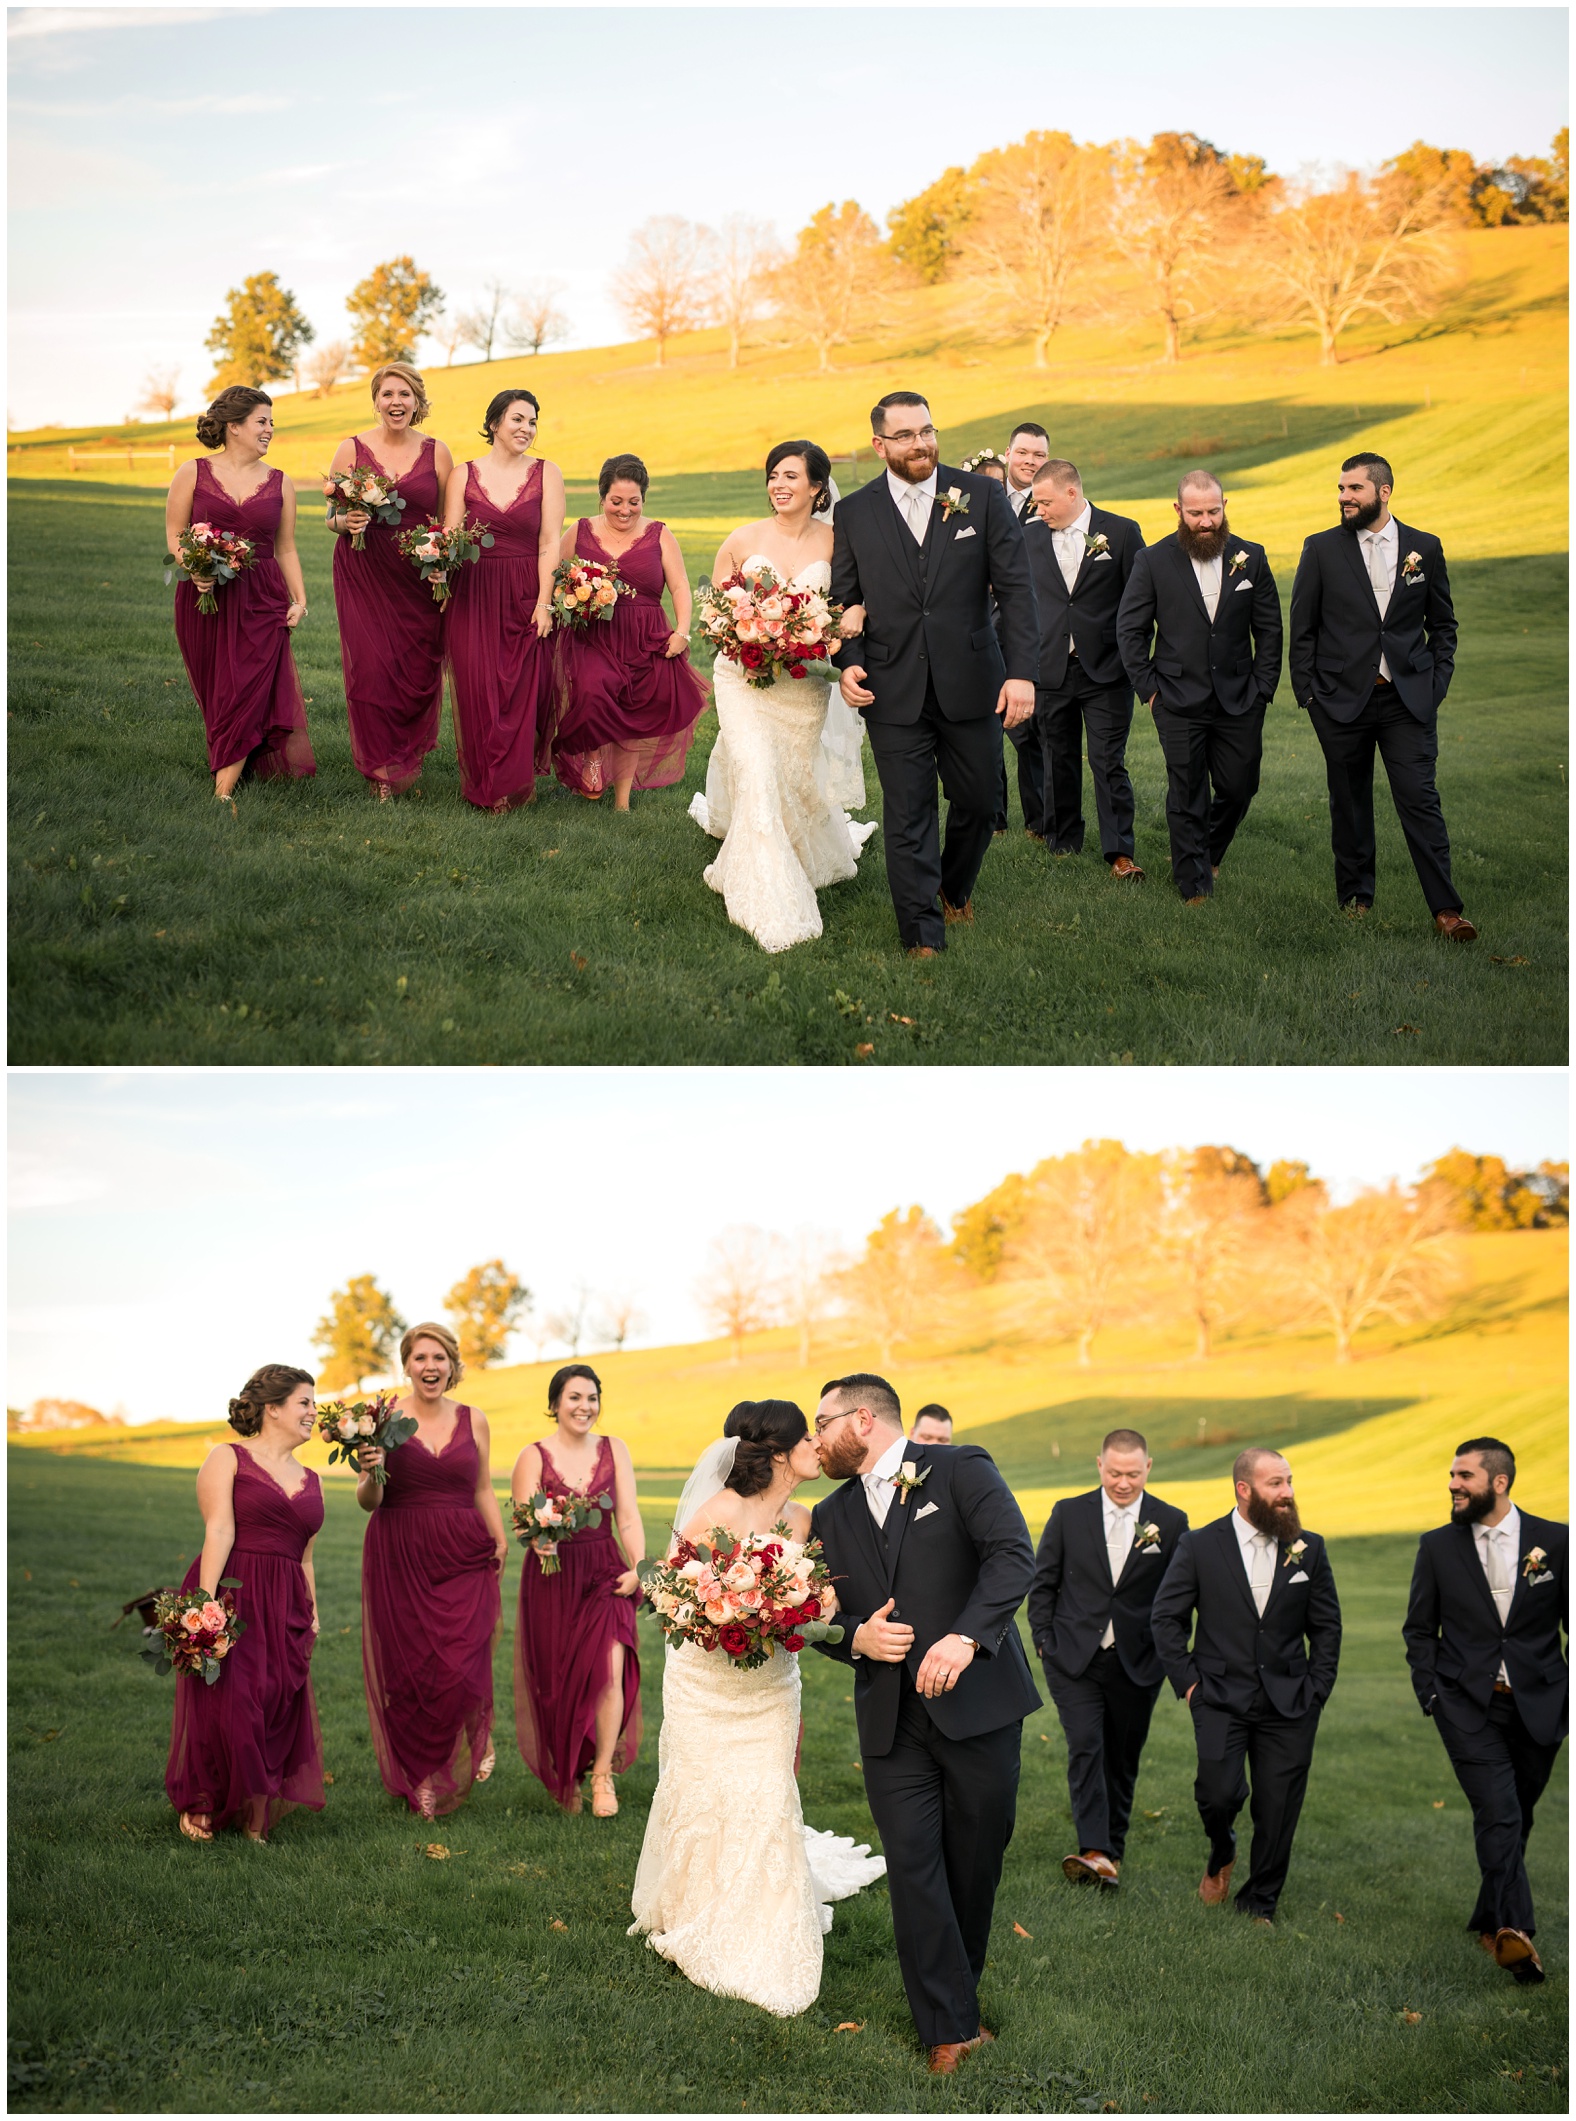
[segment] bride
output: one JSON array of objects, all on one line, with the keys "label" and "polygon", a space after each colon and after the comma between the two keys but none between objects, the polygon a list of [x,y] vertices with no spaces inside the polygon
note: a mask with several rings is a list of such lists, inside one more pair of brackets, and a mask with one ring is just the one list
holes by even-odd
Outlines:
[{"label": "bride", "polygon": [[[822,934],[816,889],[854,877],[859,851],[876,826],[850,820],[844,805],[861,806],[865,800],[860,758],[862,727],[825,676],[779,677],[770,690],[751,687],[734,661],[719,655],[712,672],[720,733],[709,762],[705,794],[694,797],[689,814],[724,845],[704,873],[705,882],[724,897],[730,920],[749,931],[766,951],[778,952]],[[773,516],[734,529],[718,552],[714,580],[767,565],[786,587],[826,590],[831,583],[830,460],[816,444],[799,440],[776,444],[767,457],[766,483]],[[845,634],[862,631],[862,614],[857,608],[844,616]]]},{"label": "bride", "polygon": [[[823,1934],[832,1924],[831,1901],[852,1895],[885,1873],[885,1862],[849,1839],[805,1827],[794,1773],[801,1718],[798,1656],[777,1648],[764,1665],[747,1672],[721,1654],[684,1643],[666,1652],[658,1780],[634,1884],[630,1934],[647,1933],[649,1944],[699,1986],[787,2017],[806,2010],[820,1991]],[[725,1424],[724,1439],[704,1453],[682,1495],[674,1530],[693,1539],[719,1525],[736,1534],[768,1531],[784,1520],[795,1540],[808,1537],[809,1511],[788,1499],[799,1484],[818,1477],[820,1464],[802,1411],[788,1400],[736,1405]]]}]

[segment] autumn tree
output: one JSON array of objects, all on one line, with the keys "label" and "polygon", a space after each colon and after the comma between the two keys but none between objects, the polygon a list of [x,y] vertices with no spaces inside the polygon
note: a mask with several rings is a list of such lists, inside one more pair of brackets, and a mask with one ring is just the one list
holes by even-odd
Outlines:
[{"label": "autumn tree", "polygon": [[518,295],[505,321],[505,337],[512,349],[538,356],[545,346],[568,337],[569,321],[558,305],[565,285],[556,279],[529,283]]},{"label": "autumn tree", "polygon": [[969,176],[961,166],[953,165],[921,192],[891,210],[887,217],[887,252],[899,266],[922,285],[934,285],[949,279],[961,259],[964,234],[973,216],[974,198]]},{"label": "autumn tree", "polygon": [[979,1201],[965,1208],[953,1218],[951,1249],[953,1257],[980,1282],[991,1283],[1000,1273],[1004,1251],[1024,1220],[1028,1197],[1027,1183],[1021,1174],[1011,1174]]},{"label": "autumn tree", "polygon": [[1443,182],[1421,190],[1413,176],[1391,170],[1372,180],[1351,171],[1330,191],[1304,191],[1262,217],[1252,263],[1260,281],[1270,321],[1293,324],[1318,334],[1322,365],[1337,365],[1340,335],[1366,315],[1392,321],[1428,311],[1450,268],[1447,188]]},{"label": "autumn tree", "polygon": [[214,394],[234,384],[258,386],[292,376],[300,349],[314,338],[315,332],[290,292],[282,287],[275,272],[266,272],[248,277],[239,288],[227,291],[225,310],[216,318],[204,344],[219,360],[207,388]]},{"label": "autumn tree", "polygon": [[858,322],[874,323],[869,307],[871,296],[879,290],[881,275],[881,244],[874,222],[855,201],[821,207],[798,234],[792,269],[787,277],[791,291],[780,311],[816,349],[819,369],[830,371],[832,350],[850,340]]},{"label": "autumn tree", "polygon": [[306,363],[306,374],[314,386],[314,396],[321,398],[328,396],[353,366],[352,350],[346,340],[336,340],[327,343],[315,350]]},{"label": "autumn tree", "polygon": [[1304,1188],[1284,1202],[1274,1216],[1276,1279],[1298,1322],[1320,1322],[1334,1334],[1337,1364],[1352,1361],[1354,1340],[1364,1327],[1381,1319],[1404,1324],[1438,1317],[1459,1278],[1459,1258],[1454,1241],[1459,1212],[1447,1186],[1427,1184],[1408,1194],[1394,1184],[1365,1190],[1347,1203],[1332,1205],[1322,1189]]},{"label": "autumn tree", "polygon": [[324,1359],[318,1382],[332,1392],[352,1384],[359,1392],[364,1377],[384,1375],[392,1369],[398,1341],[406,1326],[389,1295],[380,1288],[372,1274],[355,1276],[331,1296],[329,1310],[313,1330],[312,1345]]},{"label": "autumn tree", "polygon": [[581,1280],[575,1286],[567,1300],[548,1313],[543,1321],[548,1338],[558,1341],[566,1347],[572,1357],[578,1355],[591,1330],[593,1299],[590,1287]]},{"label": "autumn tree", "polygon": [[945,1328],[954,1314],[960,1293],[957,1267],[948,1253],[937,1225],[916,1205],[905,1211],[891,1210],[867,1239],[863,1254],[843,1276],[842,1286],[853,1324],[859,1333],[876,1341],[882,1362],[889,1362],[898,1346]]},{"label": "autumn tree", "polygon": [[731,1339],[733,1363],[741,1363],[744,1337],[772,1326],[777,1316],[777,1274],[773,1243],[766,1233],[753,1226],[730,1226],[710,1245],[704,1274],[696,1286],[696,1296],[704,1315],[717,1331]]},{"label": "autumn tree", "polygon": [[351,292],[345,303],[356,333],[355,358],[368,370],[388,361],[414,361],[418,340],[443,309],[444,295],[427,273],[420,271],[407,253],[378,265]]},{"label": "autumn tree", "polygon": [[597,1325],[599,1333],[613,1349],[622,1350],[632,1335],[642,1330],[647,1322],[632,1292],[624,1289],[603,1294],[599,1300]]},{"label": "autumn tree", "polygon": [[769,223],[741,214],[730,214],[720,225],[710,247],[711,318],[728,333],[730,368],[738,368],[745,333],[772,304],[772,276],[783,260],[774,228]]},{"label": "autumn tree", "polygon": [[179,401],[178,382],[180,370],[176,367],[152,370],[145,379],[137,410],[167,420],[172,416]]},{"label": "autumn tree", "polygon": [[1078,1151],[1042,1162],[1028,1176],[1024,1220],[1004,1250],[1002,1278],[1021,1285],[1020,1313],[1028,1322],[1075,1337],[1079,1365],[1091,1364],[1095,1341],[1102,1328],[1132,1315],[1143,1304],[1155,1275],[1162,1201],[1160,1156],[1128,1151],[1120,1141],[1087,1141]]},{"label": "autumn tree", "polygon": [[466,312],[458,310],[447,310],[428,327],[428,335],[445,356],[445,367],[451,366],[460,347],[469,343],[469,320]]},{"label": "autumn tree", "polygon": [[468,1367],[485,1368],[502,1357],[511,1334],[531,1309],[531,1291],[497,1258],[473,1268],[448,1291],[444,1306],[459,1345],[462,1360]]},{"label": "autumn tree", "polygon": [[1315,1179],[1307,1162],[1282,1159],[1272,1163],[1264,1176],[1265,1197],[1268,1205],[1275,1206],[1299,1192],[1311,1188],[1322,1188],[1323,1181]]},{"label": "autumn tree", "polygon": [[1475,1231],[1498,1231],[1563,1226],[1568,1222],[1568,1166],[1544,1163],[1536,1171],[1512,1170],[1500,1156],[1480,1156],[1455,1147],[1426,1168],[1425,1182],[1444,1187],[1455,1204],[1463,1227]]},{"label": "autumn tree", "polygon": [[712,295],[709,267],[710,232],[704,227],[674,215],[653,216],[635,230],[612,292],[637,335],[655,341],[655,367],[664,367],[667,342],[674,336],[697,330],[707,321]]},{"label": "autumn tree", "polygon": [[1209,305],[1235,240],[1246,227],[1249,193],[1240,188],[1230,160],[1209,142],[1191,133],[1161,132],[1144,145],[1128,141],[1118,157],[1112,239],[1117,251],[1136,269],[1142,305],[1162,323],[1164,361],[1180,361],[1183,326]]},{"label": "autumn tree", "polygon": [[1085,282],[1107,247],[1111,193],[1111,159],[1108,149],[1080,145],[1064,132],[1031,132],[1020,142],[982,155],[969,170],[975,209],[961,236],[963,257],[970,270],[993,282],[1015,318],[1026,321],[1034,333],[1034,367],[1045,369],[1052,335],[1074,316]]},{"label": "autumn tree", "polygon": [[484,283],[481,297],[475,306],[461,313],[459,322],[464,342],[476,348],[484,362],[492,360],[494,346],[503,334],[505,311],[513,292],[502,280],[495,278]]},{"label": "autumn tree", "polygon": [[1466,149],[1440,149],[1418,139],[1383,166],[1387,175],[1396,177],[1419,194],[1433,193],[1437,198],[1441,219],[1463,227],[1473,225],[1476,218],[1472,197],[1481,172],[1473,157]]},{"label": "autumn tree", "polygon": [[1209,1359],[1220,1331],[1246,1310],[1262,1270],[1266,1203],[1264,1183],[1254,1161],[1230,1147],[1205,1146],[1170,1152],[1165,1161],[1166,1209],[1162,1229],[1163,1243],[1183,1301],[1194,1326],[1196,1358]]},{"label": "autumn tree", "polygon": [[794,1329],[797,1337],[797,1358],[801,1366],[809,1365],[820,1330],[843,1304],[840,1276],[848,1265],[832,1233],[803,1227],[777,1244],[777,1321]]}]

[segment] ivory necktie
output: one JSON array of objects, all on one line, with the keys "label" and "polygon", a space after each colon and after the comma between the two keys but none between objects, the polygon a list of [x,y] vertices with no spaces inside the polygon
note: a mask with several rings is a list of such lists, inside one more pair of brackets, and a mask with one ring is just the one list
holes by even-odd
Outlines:
[{"label": "ivory necktie", "polygon": [[[1382,545],[1377,535],[1367,538],[1368,556],[1368,570],[1382,620],[1386,616],[1391,593]],[[1380,676],[1388,681],[1392,676],[1386,659],[1381,653],[1379,669]]]},{"label": "ivory necktie", "polygon": [[1512,1591],[1512,1586],[1500,1529],[1496,1527],[1488,1531],[1486,1540],[1488,1581],[1502,1625],[1507,1621]]},{"label": "ivory necktie", "polygon": [[[1133,1531],[1133,1519],[1126,1511],[1116,1511],[1113,1516],[1107,1535],[1108,1561],[1114,1588],[1120,1581],[1132,1547]],[[1114,1645],[1114,1622],[1108,1621],[1099,1645],[1103,1649]]]},{"label": "ivory necktie", "polygon": [[909,529],[916,542],[922,544],[924,537],[924,527],[922,519],[922,510],[924,497],[918,488],[911,488],[905,498],[905,507]]},{"label": "ivory necktie", "polygon": [[1253,1539],[1254,1550],[1250,1582],[1251,1589],[1257,1611],[1261,1617],[1265,1610],[1273,1580],[1274,1566],[1274,1542],[1262,1532],[1255,1532]]},{"label": "ivory necktie", "polygon": [[1055,534],[1058,563],[1069,594],[1073,591],[1082,562],[1083,550],[1083,535],[1075,530],[1058,530]]}]

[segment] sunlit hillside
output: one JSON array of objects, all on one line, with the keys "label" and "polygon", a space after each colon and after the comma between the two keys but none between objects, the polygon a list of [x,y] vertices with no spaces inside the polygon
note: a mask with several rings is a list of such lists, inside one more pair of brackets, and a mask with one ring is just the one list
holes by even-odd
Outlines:
[{"label": "sunlit hillside", "polygon": [[[1132,1329],[1102,1335],[1093,1368],[1079,1369],[1069,1344],[1030,1345],[994,1333],[995,1292],[982,1292],[978,1343],[962,1353],[904,1355],[882,1366],[873,1347],[826,1342],[804,1367],[788,1332],[752,1336],[738,1365],[724,1342],[594,1355],[604,1385],[606,1425],[630,1443],[647,1503],[676,1498],[678,1481],[739,1399],[783,1395],[811,1408],[826,1377],[857,1368],[887,1368],[910,1410],[935,1399],[953,1409],[962,1439],[983,1442],[1002,1467],[1032,1520],[1042,1520],[1056,1494],[1093,1484],[1092,1459],[1104,1430],[1121,1423],[1143,1429],[1156,1459],[1152,1485],[1199,1520],[1228,1508],[1231,1457],[1247,1442],[1269,1442],[1292,1457],[1306,1522],[1329,1533],[1417,1530],[1443,1517],[1443,1469],[1455,1444],[1471,1433],[1499,1433],[1519,1452],[1518,1501],[1543,1514],[1566,1516],[1568,1239],[1562,1231],[1466,1238],[1469,1283],[1446,1317],[1429,1328],[1377,1329],[1362,1337],[1357,1362],[1335,1366],[1327,1337],[1252,1336],[1229,1341],[1207,1365],[1189,1359],[1180,1331]],[[495,1471],[505,1472],[524,1442],[544,1433],[545,1385],[554,1363],[506,1367],[466,1379],[464,1394],[489,1413],[495,1439]],[[136,1462],[194,1466],[220,1430],[164,1424],[144,1429],[78,1432],[29,1445]],[[316,1445],[303,1456],[327,1463]]]},{"label": "sunlit hillside", "polygon": [[[1048,373],[1032,369],[1027,342],[997,342],[1001,299],[964,286],[921,290],[896,300],[881,339],[841,348],[832,374],[818,374],[804,346],[754,345],[732,372],[720,332],[674,341],[665,369],[653,368],[648,343],[428,369],[435,432],[469,455],[487,398],[503,385],[529,384],[543,400],[542,446],[583,487],[606,454],[634,449],[664,482],[663,511],[699,545],[738,518],[738,496],[698,477],[756,466],[771,442],[803,431],[843,458],[862,447],[862,460],[837,467],[843,484],[869,475],[867,407],[888,389],[914,384],[930,393],[949,457],[1004,438],[1015,418],[1039,418],[1103,502],[1136,513],[1148,533],[1167,528],[1174,477],[1184,464],[1205,458],[1228,476],[1236,523],[1284,558],[1331,512],[1332,466],[1355,446],[1380,446],[1396,462],[1401,516],[1447,530],[1449,551],[1463,558],[1560,551],[1566,548],[1567,228],[1546,226],[1469,232],[1460,238],[1461,280],[1435,317],[1416,324],[1367,323],[1349,334],[1339,368],[1321,369],[1311,336],[1212,327],[1170,369],[1156,362],[1149,328],[1071,328],[1057,335]],[[59,479],[68,473],[68,445],[83,450],[82,475],[144,487],[165,479],[160,462],[114,455],[115,444],[197,456],[190,419],[92,431],[17,433],[8,439],[11,477]],[[368,419],[364,384],[343,385],[328,398],[281,394],[273,459],[302,481],[323,469],[336,440]]]}]

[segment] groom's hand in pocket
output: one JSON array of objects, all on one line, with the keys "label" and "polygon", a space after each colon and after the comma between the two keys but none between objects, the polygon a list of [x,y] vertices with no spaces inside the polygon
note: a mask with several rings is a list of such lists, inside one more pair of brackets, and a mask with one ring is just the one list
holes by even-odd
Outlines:
[{"label": "groom's hand in pocket", "polygon": [[936,1642],[925,1655],[915,1679],[916,1690],[924,1697],[934,1698],[951,1689],[975,1657],[975,1647],[972,1641],[957,1634],[949,1634]]},{"label": "groom's hand in pocket", "polygon": [[874,701],[874,694],[863,686],[862,680],[867,676],[864,667],[851,665],[843,670],[840,677],[840,691],[845,702],[849,707],[857,710],[869,705]]},{"label": "groom's hand in pocket", "polygon": [[901,1663],[914,1643],[913,1629],[905,1623],[895,1622],[888,1618],[895,1603],[894,1597],[887,1601],[856,1630],[850,1646],[853,1654],[884,1662]]}]

